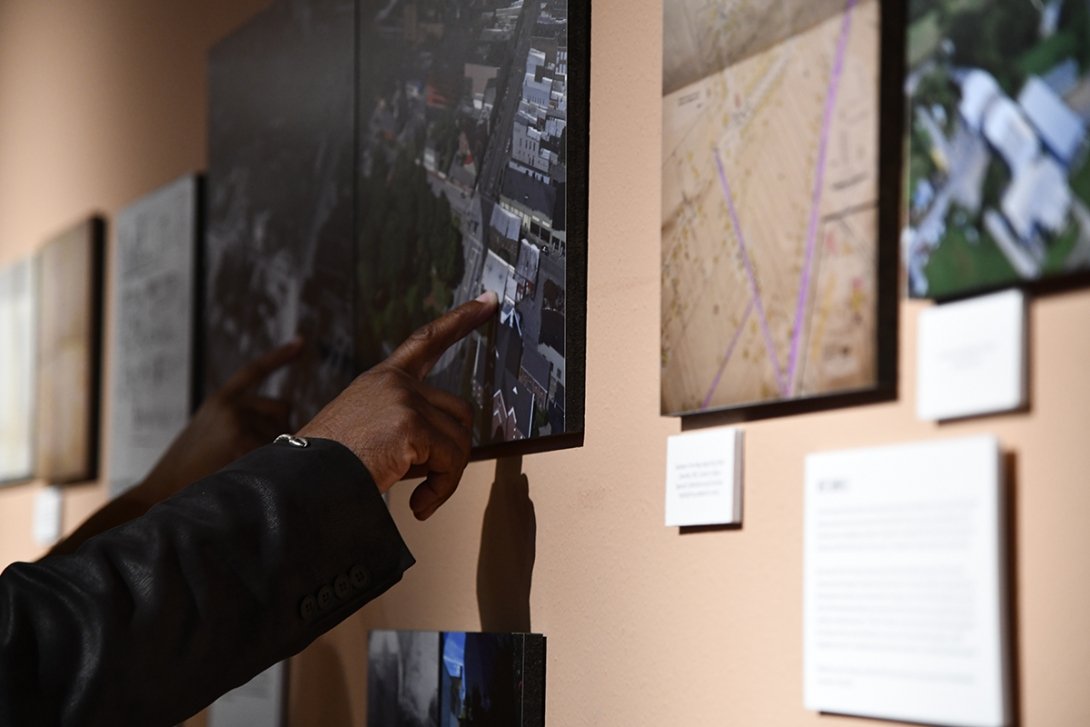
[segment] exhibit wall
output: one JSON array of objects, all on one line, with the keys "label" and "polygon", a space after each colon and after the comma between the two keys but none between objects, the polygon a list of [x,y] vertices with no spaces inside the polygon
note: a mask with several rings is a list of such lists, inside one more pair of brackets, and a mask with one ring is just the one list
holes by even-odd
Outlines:
[{"label": "exhibit wall", "polygon": [[[898,399],[888,403],[740,423],[744,430],[744,523],[738,528],[682,530],[663,526],[666,437],[682,430],[733,422],[726,414],[687,420],[660,417],[660,295],[662,39],[662,0],[596,0],[592,11],[591,118],[585,444],[582,448],[470,464],[457,495],[426,524],[412,520],[408,484],[394,489],[389,506],[418,562],[397,587],[311,646],[291,664],[289,724],[365,725],[367,634],[370,629],[531,631],[547,636],[546,723],[560,727],[615,725],[861,725],[869,721],[818,715],[803,708],[803,463],[808,452],[991,433],[1002,442],[1011,488],[1009,533],[1014,694],[1019,724],[1034,726],[1089,724],[1090,618],[1090,485],[1089,290],[1034,296],[1029,307],[1029,408],[1021,412],[934,425],[915,417],[917,318],[928,302],[901,302]],[[0,0],[0,267],[16,262],[58,231],[95,211],[112,220],[121,207],[173,179],[206,166],[207,49],[265,6],[266,0],[143,2],[136,0]],[[0,488],[0,566],[42,554],[31,534],[34,505],[41,482]],[[105,480],[65,487],[62,527],[68,532],[108,497]],[[112,303],[106,300],[107,341]]]}]

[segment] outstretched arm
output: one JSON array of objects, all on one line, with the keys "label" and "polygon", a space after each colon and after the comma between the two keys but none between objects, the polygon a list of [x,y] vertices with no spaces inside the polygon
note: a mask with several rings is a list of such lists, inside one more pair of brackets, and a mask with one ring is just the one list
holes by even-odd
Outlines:
[{"label": "outstretched arm", "polygon": [[305,449],[281,443],[266,446],[150,510],[146,515],[89,540],[77,553],[9,567],[0,578],[0,724],[168,725],[177,723],[268,666],[303,649],[311,641],[398,581],[412,561],[369,473],[349,450],[329,440],[313,439]]},{"label": "outstretched arm", "polygon": [[267,353],[244,366],[217,392],[204,401],[194,416],[143,481],[97,510],[72,533],[52,547],[48,555],[71,554],[88,539],[142,515],[155,504],[178,492],[185,486],[211,474],[247,453],[270,441],[287,428],[289,409],[287,402],[259,396],[257,388],[272,373],[295,360],[302,349],[302,341],[297,339]]},{"label": "outstretched arm", "polygon": [[277,661],[295,653],[396,582],[413,562],[380,496],[412,470],[426,476],[411,499],[415,515],[425,519],[452,494],[468,461],[470,444],[468,407],[421,382],[441,352],[496,313],[495,296],[466,304],[418,332],[386,362],[362,375],[302,431],[304,447],[282,441],[262,448],[156,506],[142,516],[88,540],[74,553],[11,566],[0,575],[0,724],[169,725],[182,720]]}]

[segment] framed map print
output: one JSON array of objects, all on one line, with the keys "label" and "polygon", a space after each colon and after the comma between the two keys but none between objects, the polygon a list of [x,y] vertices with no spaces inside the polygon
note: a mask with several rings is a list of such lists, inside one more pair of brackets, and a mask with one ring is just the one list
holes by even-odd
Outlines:
[{"label": "framed map print", "polygon": [[766,414],[787,410],[781,405],[832,406],[891,394],[894,383],[898,214],[899,113],[894,4],[872,0],[776,0],[765,4],[730,0],[672,0],[664,4],[662,200],[661,412],[672,415],[727,409]]}]

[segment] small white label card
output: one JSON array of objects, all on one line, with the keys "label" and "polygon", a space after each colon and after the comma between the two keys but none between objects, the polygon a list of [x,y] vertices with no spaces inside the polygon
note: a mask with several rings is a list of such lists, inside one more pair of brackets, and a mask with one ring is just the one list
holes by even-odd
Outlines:
[{"label": "small white label card", "polygon": [[1010,722],[1004,505],[999,442],[992,436],[978,436],[944,441],[815,454],[806,458],[804,513],[804,697],[806,708],[820,711],[960,727],[1003,727]]},{"label": "small white label card", "polygon": [[743,431],[735,428],[719,428],[670,436],[668,440],[665,512],[666,527],[740,524],[742,520],[742,453]]},{"label": "small white label card", "polygon": [[63,506],[62,490],[59,486],[54,485],[41,488],[35,498],[33,516],[33,535],[36,543],[40,546],[52,546],[60,537],[62,528]]},{"label": "small white label card", "polygon": [[1013,410],[1026,405],[1026,311],[1024,294],[1016,289],[963,301],[935,306],[920,313],[918,329],[918,368],[917,414],[923,420],[941,420]]},{"label": "small white label card", "polygon": [[274,665],[245,684],[223,695],[211,705],[208,720],[209,727],[247,727],[259,725],[271,727],[278,727],[285,723],[285,700],[286,694],[287,660]]}]

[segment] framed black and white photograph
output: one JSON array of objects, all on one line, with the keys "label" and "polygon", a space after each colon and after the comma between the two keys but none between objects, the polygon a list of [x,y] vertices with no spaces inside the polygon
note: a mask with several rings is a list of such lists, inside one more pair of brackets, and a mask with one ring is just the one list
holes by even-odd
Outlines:
[{"label": "framed black and white photograph", "polygon": [[188,421],[194,407],[196,325],[198,317],[198,246],[200,231],[200,178],[189,174],[137,200],[119,213],[114,226],[115,239],[111,279],[112,303],[112,336],[110,352],[110,425],[108,476],[110,496],[117,496],[142,480]]}]

